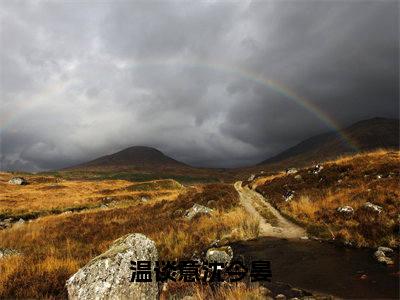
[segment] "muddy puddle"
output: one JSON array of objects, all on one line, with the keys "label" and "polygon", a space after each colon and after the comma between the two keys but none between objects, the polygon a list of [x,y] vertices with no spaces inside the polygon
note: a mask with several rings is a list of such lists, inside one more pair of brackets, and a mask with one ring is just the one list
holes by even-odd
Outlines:
[{"label": "muddy puddle", "polygon": [[259,239],[232,244],[235,256],[242,255],[247,263],[252,260],[271,260],[272,282],[283,282],[295,287],[314,292],[318,292],[332,295],[342,298],[381,298],[399,299],[399,257],[397,252],[395,259],[395,265],[390,267],[382,265],[375,261],[372,249],[352,249],[332,244],[315,241],[299,240],[289,240],[273,238],[259,238]]}]

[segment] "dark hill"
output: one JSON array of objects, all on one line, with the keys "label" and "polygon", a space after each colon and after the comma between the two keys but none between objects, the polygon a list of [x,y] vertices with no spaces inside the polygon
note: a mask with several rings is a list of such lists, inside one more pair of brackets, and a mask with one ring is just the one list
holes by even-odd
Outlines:
[{"label": "dark hill", "polygon": [[365,120],[358,122],[340,131],[348,137],[357,147],[356,149],[349,145],[342,137],[340,133],[336,132],[329,132],[312,137],[288,149],[273,157],[263,161],[257,165],[262,166],[267,165],[276,168],[283,168],[291,166],[303,166],[311,163],[333,158],[341,155],[372,150],[382,148],[399,149],[399,119],[372,118],[374,119]]},{"label": "dark hill", "polygon": [[131,170],[154,171],[182,169],[191,169],[188,165],[173,159],[167,156],[160,151],[154,148],[142,146],[133,146],[135,147],[130,147],[116,153],[100,157],[91,161],[67,169],[98,171],[116,171]]}]

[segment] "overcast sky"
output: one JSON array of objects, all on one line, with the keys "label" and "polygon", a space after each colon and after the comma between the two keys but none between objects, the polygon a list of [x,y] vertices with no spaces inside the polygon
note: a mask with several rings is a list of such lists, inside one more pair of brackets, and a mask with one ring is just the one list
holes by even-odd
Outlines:
[{"label": "overcast sky", "polygon": [[1,134],[1,169],[45,170],[68,166],[135,145],[152,146],[177,159],[198,166],[232,167],[256,163],[311,136],[332,129],[321,117],[265,83],[270,80],[306,99],[342,126],[364,119],[375,117],[398,117],[399,107],[399,1],[103,1],[17,1],[5,0],[0,2]]}]

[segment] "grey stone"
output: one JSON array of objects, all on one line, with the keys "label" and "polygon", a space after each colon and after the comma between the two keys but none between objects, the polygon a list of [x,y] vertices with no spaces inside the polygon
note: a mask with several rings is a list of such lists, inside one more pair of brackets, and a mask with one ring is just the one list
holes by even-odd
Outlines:
[{"label": "grey stone", "polygon": [[389,253],[393,253],[394,251],[394,250],[388,247],[379,246],[377,250],[380,251],[384,252],[385,254]]},{"label": "grey stone", "polygon": [[337,212],[347,215],[351,215],[354,214],[354,209],[350,206],[342,206],[344,207],[339,207],[337,208]]},{"label": "grey stone", "polygon": [[195,203],[190,209],[186,210],[185,215],[186,218],[190,220],[194,217],[200,214],[205,214],[209,215],[213,211],[212,209],[202,205]]},{"label": "grey stone", "polygon": [[294,178],[297,180],[302,180],[302,176],[298,174],[298,176],[297,174]]},{"label": "grey stone", "polygon": [[116,240],[106,252],[93,259],[85,266],[67,280],[66,285],[69,299],[158,299],[158,285],[155,279],[155,272],[151,271],[152,282],[130,282],[133,272],[130,268],[131,266],[131,261],[151,261],[151,270],[154,270],[154,265],[158,258],[158,253],[154,242],[142,234],[134,233]]},{"label": "grey stone", "polygon": [[286,174],[295,174],[299,171],[295,168],[290,168],[286,169]]},{"label": "grey stone", "polygon": [[28,183],[27,180],[22,177],[15,177],[11,178],[8,182],[9,184],[20,185],[26,185]]},{"label": "grey stone", "polygon": [[384,251],[378,250],[376,251],[375,251],[374,255],[377,261],[384,264],[389,265],[393,265],[394,263],[392,259],[386,256]]},{"label": "grey stone", "polygon": [[369,202],[366,202],[364,205],[365,208],[371,211],[375,212],[379,214],[382,212],[383,208],[380,206],[373,204]]},{"label": "grey stone", "polygon": [[215,248],[211,248],[207,250],[206,255],[206,260],[209,262],[214,262],[223,263],[226,265],[230,263],[233,258],[233,251],[231,247],[229,246],[225,246],[223,247]]},{"label": "grey stone", "polygon": [[295,191],[289,190],[291,191],[286,191],[284,195],[283,196],[283,197],[286,202],[291,201],[294,197]]},{"label": "grey stone", "polygon": [[278,300],[286,300],[286,296],[282,294],[279,294],[275,296],[275,299]]},{"label": "grey stone", "polygon": [[0,248],[0,259],[10,256],[16,255],[20,255],[20,252],[18,250],[9,248]]}]

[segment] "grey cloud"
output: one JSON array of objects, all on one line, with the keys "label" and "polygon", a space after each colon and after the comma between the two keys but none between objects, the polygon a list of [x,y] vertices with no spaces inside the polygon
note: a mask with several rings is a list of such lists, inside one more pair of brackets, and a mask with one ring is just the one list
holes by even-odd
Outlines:
[{"label": "grey cloud", "polygon": [[247,1],[239,2],[125,1],[59,2],[37,1],[4,1],[0,4],[1,32],[0,68],[1,106],[1,169],[37,170],[58,168],[81,162],[133,145],[147,145],[156,147],[177,159],[200,166],[241,166],[257,162],[308,137],[331,129],[315,114],[261,82],[269,78],[289,88],[345,126],[361,119],[378,116],[398,117],[399,79],[399,5],[397,1]]}]

